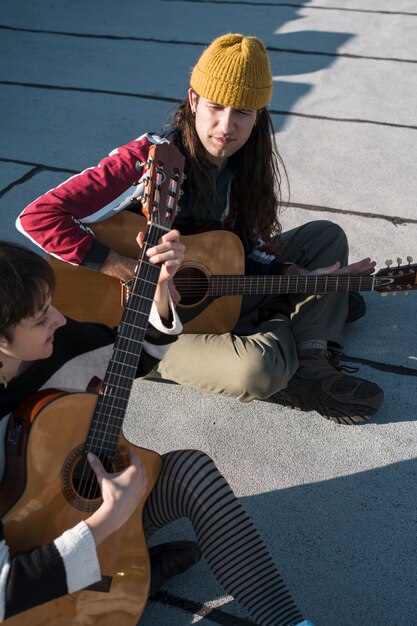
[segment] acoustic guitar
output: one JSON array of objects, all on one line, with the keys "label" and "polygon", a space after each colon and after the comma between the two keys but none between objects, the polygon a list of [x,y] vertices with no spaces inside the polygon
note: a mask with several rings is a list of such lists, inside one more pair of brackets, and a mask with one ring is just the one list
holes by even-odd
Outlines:
[{"label": "acoustic guitar", "polygon": [[183,158],[176,148],[166,142],[151,148],[146,166],[148,203],[145,208],[149,221],[143,250],[140,256],[129,300],[124,309],[110,362],[98,392],[70,393],[53,390],[43,390],[25,402],[13,415],[7,438],[6,472],[0,493],[0,509],[6,540],[13,553],[51,542],[69,528],[90,516],[102,503],[99,487],[85,456],[90,451],[98,456],[108,471],[118,472],[128,464],[128,448],[132,449],[140,458],[146,469],[147,481],[146,493],[137,509],[124,526],[101,544],[97,550],[103,579],[93,586],[26,611],[5,621],[9,626],[135,626],[147,601],[149,586],[149,557],[141,523],[143,505],[158,477],[162,462],[158,453],[135,446],[123,437],[122,426],[145,335],[160,268],[148,262],[145,254],[171,226],[182,180]]},{"label": "acoustic guitar", "polygon": [[[186,248],[184,262],[174,278],[174,284],[182,297],[177,309],[186,333],[213,333],[218,334],[230,331],[239,319],[242,295],[291,294],[320,294],[353,291],[376,291],[382,294],[401,292],[406,294],[409,290],[417,288],[417,264],[411,264],[412,258],[407,256],[408,264],[401,266],[401,259],[397,260],[398,265],[391,267],[393,261],[387,261],[387,267],[370,276],[290,276],[282,275],[244,276],[244,251],[240,240],[233,232],[218,230],[180,237]],[[111,325],[118,325],[124,302],[129,292],[129,284],[121,289],[120,282],[105,275],[51,258],[57,279],[53,304],[67,316],[82,320],[97,321]],[[137,232],[146,228],[145,218],[129,211],[122,211],[109,219],[89,226],[99,240],[125,256],[134,256]]]}]

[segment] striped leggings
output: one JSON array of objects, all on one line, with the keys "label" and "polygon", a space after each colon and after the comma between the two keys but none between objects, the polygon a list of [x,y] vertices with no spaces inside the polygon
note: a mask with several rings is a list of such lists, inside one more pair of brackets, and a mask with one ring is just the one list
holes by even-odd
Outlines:
[{"label": "striped leggings", "polygon": [[204,453],[196,450],[178,450],[163,455],[163,467],[159,478],[144,507],[143,518],[145,535],[149,537],[153,532],[173,521],[185,517],[191,521],[203,555],[212,571],[227,592],[240,602],[259,626],[284,626],[300,623],[303,619],[257,530],[234,494],[231,488],[210,457]]}]

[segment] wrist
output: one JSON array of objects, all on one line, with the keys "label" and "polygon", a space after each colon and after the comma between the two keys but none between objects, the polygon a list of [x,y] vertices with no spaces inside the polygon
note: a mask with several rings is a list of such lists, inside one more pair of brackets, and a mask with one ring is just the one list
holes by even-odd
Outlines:
[{"label": "wrist", "polygon": [[90,516],[85,522],[89,528],[97,546],[125,523],[127,519],[125,508],[123,501],[104,501],[97,511]]},{"label": "wrist", "polygon": [[155,293],[154,298],[154,303],[157,309],[159,316],[163,319],[169,319],[170,315],[170,311],[168,295],[168,290],[167,281],[162,283],[158,283]]},{"label": "wrist", "polygon": [[131,258],[123,256],[111,249],[109,253],[99,270],[102,273],[120,280],[123,282],[129,281],[134,275],[137,262]]}]

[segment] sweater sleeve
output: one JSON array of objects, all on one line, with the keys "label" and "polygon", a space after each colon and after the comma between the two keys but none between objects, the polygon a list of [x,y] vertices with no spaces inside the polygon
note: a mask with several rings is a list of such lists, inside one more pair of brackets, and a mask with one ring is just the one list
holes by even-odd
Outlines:
[{"label": "sweater sleeve", "polygon": [[[69,318],[66,325],[56,331],[53,357],[39,364],[37,369],[42,371],[42,380],[37,377],[38,387],[52,384],[61,388],[61,384],[56,380],[62,380],[66,376],[69,380],[73,380],[73,372],[76,376],[72,384],[64,385],[64,388],[78,389],[85,389],[92,376],[103,377],[105,373],[111,353],[112,347],[117,335],[117,329],[102,324],[90,322],[80,322]],[[146,376],[165,355],[172,343],[176,341],[182,330],[182,325],[170,296],[169,294],[170,321],[161,320],[154,302],[152,305],[147,330],[145,336],[136,374],[136,378]],[[107,350],[102,352],[107,345]],[[14,407],[8,407],[10,411]]]},{"label": "sweater sleeve", "polygon": [[94,541],[87,525],[81,522],[50,544],[11,556],[3,535],[3,527],[0,523],[0,622],[18,613],[72,592],[77,591],[98,581],[101,575]]},{"label": "sweater sleeve", "polygon": [[105,219],[127,206],[130,197],[137,195],[136,183],[141,173],[140,164],[146,161],[150,145],[162,141],[156,135],[144,135],[113,151],[96,166],[89,168],[65,181],[60,185],[41,196],[25,208],[16,220],[16,228],[48,253],[60,259],[75,265],[85,264],[93,269],[98,269],[108,254],[108,248],[96,240],[88,224]]},{"label": "sweater sleeve", "polygon": [[136,377],[143,377],[156,367],[160,360],[164,357],[172,343],[176,341],[179,335],[182,331],[182,325],[177,313],[170,295],[169,294],[170,321],[165,321],[161,319],[153,302],[149,318],[149,323],[143,344],[143,349],[136,374]]},{"label": "sweater sleeve", "polygon": [[64,533],[54,541],[54,543],[64,563],[66,574],[67,587],[68,593],[72,593],[90,585],[100,579],[101,575],[94,539],[88,526],[85,522],[81,522],[73,528]]}]

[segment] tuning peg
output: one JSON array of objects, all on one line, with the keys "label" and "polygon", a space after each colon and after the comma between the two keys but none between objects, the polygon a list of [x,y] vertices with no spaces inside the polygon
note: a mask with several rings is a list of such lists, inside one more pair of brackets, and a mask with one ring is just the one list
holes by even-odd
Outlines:
[{"label": "tuning peg", "polygon": [[149,171],[152,166],[154,162],[154,159],[150,156],[147,161],[146,160],[145,162],[138,164],[146,170],[144,171]]},{"label": "tuning peg", "polygon": [[143,169],[148,170],[153,161],[152,157],[151,157],[146,161],[144,162],[136,161],[135,165],[135,169],[140,172],[141,172]]},{"label": "tuning peg", "polygon": [[396,296],[398,292],[396,291],[392,291],[391,294],[392,292],[392,296]]},{"label": "tuning peg", "polygon": [[380,292],[380,294],[383,298],[384,297],[388,296],[388,292],[386,291],[382,292]]},{"label": "tuning peg", "polygon": [[385,261],[385,264],[389,269],[390,265],[394,262],[390,259]]},{"label": "tuning peg", "polygon": [[151,180],[149,175],[147,174],[145,174],[136,182],[133,183],[133,185],[138,186],[136,185],[143,184],[145,188],[148,184],[149,185],[150,180]]},{"label": "tuning peg", "polygon": [[402,259],[399,257],[397,257],[397,262],[398,266],[400,266],[402,262]]},{"label": "tuning peg", "polygon": [[407,260],[409,264],[411,264],[413,260],[413,257],[409,256],[407,256]]},{"label": "tuning peg", "polygon": [[406,296],[409,294],[409,293],[408,289],[406,289],[402,291],[402,294]]}]

